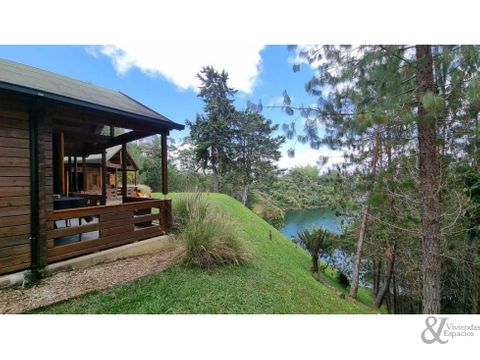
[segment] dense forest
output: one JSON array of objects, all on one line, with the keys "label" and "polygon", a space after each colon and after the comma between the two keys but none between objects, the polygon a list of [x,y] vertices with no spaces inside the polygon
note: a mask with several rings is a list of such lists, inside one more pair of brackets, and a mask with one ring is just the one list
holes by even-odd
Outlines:
[{"label": "dense forest", "polygon": [[[187,122],[191,135],[179,141],[170,141],[170,191],[214,191],[232,195],[278,227],[282,226],[283,212],[288,209],[330,207],[351,219],[336,245],[355,256],[350,292],[350,297],[357,297],[361,266],[367,267],[367,279],[372,285],[378,307],[385,303],[391,313],[478,313],[480,309],[480,175],[479,170],[480,148],[480,81],[479,77],[480,49],[474,46],[314,46],[300,48],[292,47],[298,55],[293,71],[301,71],[304,64],[317,66],[316,74],[306,85],[306,90],[316,101],[316,106],[294,105],[286,90],[283,95],[284,103],[277,108],[297,120],[280,127],[262,115],[263,105],[249,103],[246,109],[236,109],[234,105],[236,90],[228,87],[228,74],[206,66],[198,75],[202,85],[198,95],[204,102],[203,113]],[[316,149],[325,146],[345,152],[345,162],[334,167],[299,167],[288,170],[277,167],[281,147],[287,139],[295,139]],[[158,139],[154,137],[131,145],[130,150],[141,166],[140,180],[155,190],[160,189]],[[298,132],[295,125],[300,117],[305,127]]]}]

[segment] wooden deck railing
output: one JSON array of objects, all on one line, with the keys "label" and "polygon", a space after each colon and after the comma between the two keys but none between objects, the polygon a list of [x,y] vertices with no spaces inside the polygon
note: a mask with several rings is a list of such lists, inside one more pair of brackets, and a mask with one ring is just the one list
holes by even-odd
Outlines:
[{"label": "wooden deck railing", "polygon": [[85,254],[165,234],[169,232],[171,225],[171,200],[135,199],[119,205],[106,205],[54,211],[47,216],[48,225],[47,238],[47,260],[52,262]]}]

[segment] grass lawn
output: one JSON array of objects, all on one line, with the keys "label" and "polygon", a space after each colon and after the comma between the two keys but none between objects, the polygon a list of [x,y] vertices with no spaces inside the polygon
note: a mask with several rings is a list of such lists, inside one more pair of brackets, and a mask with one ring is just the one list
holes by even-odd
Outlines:
[{"label": "grass lawn", "polygon": [[[296,246],[278,231],[233,198],[222,194],[208,194],[208,198],[215,207],[228,213],[238,224],[242,231],[249,258],[247,262],[240,266],[231,266],[209,271],[185,268],[179,265],[156,275],[151,275],[106,291],[90,293],[78,298],[33,311],[37,313],[262,313],[372,313],[371,309],[364,305],[347,299],[340,298],[337,293],[341,288],[334,279],[332,270],[327,270],[321,278],[335,288],[327,287],[314,279],[310,273],[310,257],[306,252]],[[359,300],[369,305],[373,304],[369,290],[361,288],[359,292]],[[171,194],[174,206],[177,194]],[[268,239],[271,230],[272,240]],[[153,196],[160,197],[159,193]]]}]

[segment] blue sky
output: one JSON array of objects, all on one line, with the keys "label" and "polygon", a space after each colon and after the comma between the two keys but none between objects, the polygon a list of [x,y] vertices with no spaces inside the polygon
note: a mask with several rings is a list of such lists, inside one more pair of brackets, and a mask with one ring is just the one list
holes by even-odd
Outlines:
[{"label": "blue sky", "polygon": [[[125,93],[177,122],[184,123],[186,119],[194,119],[196,114],[202,112],[202,103],[195,91],[197,81],[195,75],[201,66],[212,65],[219,70],[223,67],[229,72],[231,80],[230,86],[240,89],[236,98],[237,108],[244,108],[248,100],[257,103],[260,99],[264,107],[263,114],[278,124],[289,123],[293,119],[277,109],[269,109],[268,106],[279,102],[285,88],[295,104],[312,104],[316,100],[305,92],[304,86],[313,74],[313,69],[306,65],[297,73],[292,72],[292,60],[295,56],[294,52],[288,51],[286,46],[253,46],[243,49],[228,49],[218,53],[202,48],[180,49],[155,49],[90,46],[57,46],[0,46],[0,57],[26,64]],[[338,157],[338,153],[324,149],[320,151],[309,149],[308,145],[295,144],[296,154],[295,158],[287,158],[286,151],[294,142],[288,141],[282,150],[283,156],[280,162],[281,167],[314,164],[320,154]],[[188,130],[171,132],[176,139],[186,136]]]}]

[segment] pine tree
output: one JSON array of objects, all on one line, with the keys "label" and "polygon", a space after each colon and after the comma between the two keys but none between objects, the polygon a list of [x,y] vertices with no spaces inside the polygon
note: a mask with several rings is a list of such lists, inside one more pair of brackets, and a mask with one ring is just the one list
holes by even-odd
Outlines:
[{"label": "pine tree", "polygon": [[190,137],[194,146],[196,159],[197,163],[204,169],[208,169],[212,172],[213,178],[213,191],[216,192],[220,191],[221,185],[221,177],[225,170],[228,162],[228,148],[231,143],[232,135],[230,129],[230,124],[235,114],[235,109],[233,105],[233,97],[237,91],[228,86],[228,73],[224,71],[220,73],[210,66],[203,68],[197,76],[201,83],[200,90],[198,96],[204,101],[204,115],[197,114],[196,120],[193,122],[187,120],[187,124],[190,128]]},{"label": "pine tree", "polygon": [[[444,224],[453,205],[459,214],[465,206],[459,198],[452,203],[454,191],[445,191],[441,179],[449,179],[451,175],[448,170],[453,164],[466,161],[470,144],[474,144],[474,121],[478,119],[478,109],[474,109],[475,87],[478,80],[477,74],[479,54],[478,48],[458,46],[362,46],[357,48],[330,46],[322,47],[314,46],[299,54],[310,63],[319,62],[317,74],[306,86],[308,92],[319,98],[317,108],[297,108],[306,119],[305,131],[298,138],[316,147],[323,143],[350,151],[350,160],[343,168],[353,173],[370,164],[364,173],[363,211],[358,232],[357,261],[361,261],[363,241],[367,237],[378,239],[378,234],[385,234],[385,254],[395,250],[396,257],[385,256],[386,276],[384,286],[390,286],[394,266],[409,266],[398,256],[399,252],[408,252],[408,258],[416,258],[416,244],[409,241],[409,247],[396,247],[398,235],[385,228],[386,224],[392,224],[401,230],[403,225],[389,215],[401,211],[409,219],[419,218],[418,237],[422,250],[419,260],[421,274],[423,313],[437,313],[441,311],[443,244],[449,233],[445,231],[458,225],[458,215],[453,224]],[[317,132],[319,123],[326,127],[327,136],[319,139]],[[284,108],[288,115],[295,110],[287,101]],[[390,158],[388,167],[384,170],[382,164],[386,155]],[[352,295],[355,295],[356,271],[352,283]],[[373,221],[375,227],[370,232],[366,225]],[[419,166],[411,161],[409,155],[415,155]],[[293,70],[299,71],[298,63]],[[326,95],[325,88],[332,90]],[[452,234],[449,239],[456,239]]]},{"label": "pine tree", "polygon": [[273,125],[271,120],[266,118],[259,113],[247,111],[242,111],[237,114],[233,121],[232,132],[233,136],[230,157],[232,160],[232,166],[235,178],[239,180],[242,189],[241,194],[241,201],[244,205],[247,204],[249,191],[252,185],[270,173],[275,171],[275,167],[272,162],[280,160],[281,154],[279,149],[285,140],[283,136],[272,137],[272,134],[278,129],[279,125]]}]

